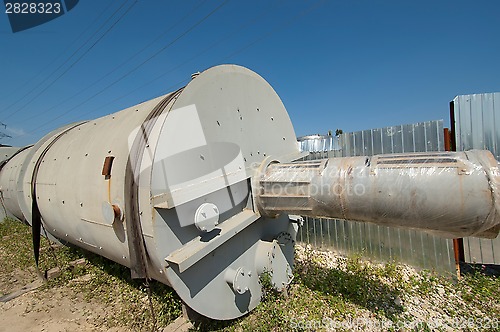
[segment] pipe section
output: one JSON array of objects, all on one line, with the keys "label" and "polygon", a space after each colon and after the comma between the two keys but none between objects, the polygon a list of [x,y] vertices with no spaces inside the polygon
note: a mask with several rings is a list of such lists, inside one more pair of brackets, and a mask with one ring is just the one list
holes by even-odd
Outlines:
[{"label": "pipe section", "polygon": [[270,165],[260,179],[259,203],[261,211],[268,215],[277,215],[281,213],[343,219],[376,223],[380,225],[419,229],[445,237],[453,238],[471,236],[493,238],[498,235],[500,219],[499,214],[499,172],[496,161],[489,151],[474,150],[466,152],[450,152],[379,155],[371,157],[356,157],[334,158],[317,161],[285,164],[275,163]]}]

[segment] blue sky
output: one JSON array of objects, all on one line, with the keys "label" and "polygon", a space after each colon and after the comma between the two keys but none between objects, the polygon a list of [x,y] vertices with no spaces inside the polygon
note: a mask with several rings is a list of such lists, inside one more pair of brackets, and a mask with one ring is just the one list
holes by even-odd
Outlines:
[{"label": "blue sky", "polygon": [[223,63],[234,63],[250,68],[264,77],[280,95],[289,113],[298,136],[325,132],[339,128],[351,131],[439,119],[448,123],[448,103],[455,95],[500,91],[500,1],[436,1],[383,1],[274,1],[210,0],[164,1],[142,0],[136,1],[82,0],[73,10],[48,23],[22,32],[12,33],[4,10],[0,15],[0,121],[8,126],[4,131],[13,137],[0,139],[2,144],[23,145],[33,143],[50,130],[74,121],[99,117],[166,93],[186,84],[192,73]]}]

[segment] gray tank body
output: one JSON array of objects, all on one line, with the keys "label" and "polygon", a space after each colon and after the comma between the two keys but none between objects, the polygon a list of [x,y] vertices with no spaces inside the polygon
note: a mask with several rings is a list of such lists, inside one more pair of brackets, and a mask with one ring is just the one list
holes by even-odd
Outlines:
[{"label": "gray tank body", "polygon": [[[498,168],[492,156],[485,151],[450,154],[405,155],[395,159],[387,156],[332,159],[310,163],[296,161],[305,156],[299,150],[291,121],[279,97],[266,81],[250,70],[235,65],[224,65],[211,68],[198,75],[185,88],[95,120],[72,124],[51,132],[34,145],[5,158],[0,171],[0,187],[4,213],[32,224],[34,200],[39,211],[44,229],[52,236],[103,256],[131,268],[132,276],[153,278],[174,288],[185,303],[200,314],[215,319],[230,319],[242,316],[257,306],[261,297],[260,274],[267,272],[277,289],[282,289],[292,280],[293,254],[297,223],[289,218],[288,214],[334,217],[422,229],[446,236],[494,236],[498,233],[497,190]],[[448,189],[453,193],[447,201]]]}]

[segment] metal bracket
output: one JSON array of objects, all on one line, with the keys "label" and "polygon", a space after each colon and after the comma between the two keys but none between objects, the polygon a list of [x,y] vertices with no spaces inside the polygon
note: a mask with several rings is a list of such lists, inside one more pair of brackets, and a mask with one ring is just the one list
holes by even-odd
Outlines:
[{"label": "metal bracket", "polygon": [[243,210],[242,212],[225,221],[212,231],[213,232],[219,231],[218,235],[208,241],[204,240],[204,237],[211,233],[207,233],[202,236],[199,236],[190,241],[183,246],[172,253],[164,259],[170,264],[176,264],[179,268],[179,272],[183,272],[188,269],[207,255],[236,235],[259,218],[260,217],[251,210]]}]

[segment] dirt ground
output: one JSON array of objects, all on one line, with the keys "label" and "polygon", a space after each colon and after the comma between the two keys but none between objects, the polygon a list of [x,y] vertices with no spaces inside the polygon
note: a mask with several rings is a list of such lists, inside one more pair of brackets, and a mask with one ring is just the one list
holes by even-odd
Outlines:
[{"label": "dirt ground", "polygon": [[[113,315],[106,308],[97,303],[90,303],[84,300],[81,294],[77,294],[69,287],[62,286],[48,289],[42,287],[23,294],[5,303],[0,302],[0,332],[7,331],[42,331],[46,332],[79,331],[129,331],[122,327],[110,329],[99,323],[101,315]],[[37,276],[32,273],[20,271],[6,283],[2,282],[4,289],[10,284],[13,292],[34,281],[38,283]],[[4,290],[5,293],[11,292]]]}]

